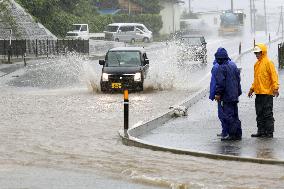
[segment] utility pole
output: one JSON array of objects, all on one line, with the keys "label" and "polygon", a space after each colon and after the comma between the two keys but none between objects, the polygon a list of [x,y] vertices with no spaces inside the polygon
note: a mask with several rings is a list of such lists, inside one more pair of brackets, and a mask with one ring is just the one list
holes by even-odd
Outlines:
[{"label": "utility pole", "polygon": [[253,26],[252,13],[252,0],[250,0],[250,21],[251,29],[251,33],[253,33]]},{"label": "utility pole", "polygon": [[129,17],[131,13],[131,5],[130,0],[128,0],[128,13]]},{"label": "utility pole", "polygon": [[175,34],[175,3],[173,0],[172,6],[172,10],[173,16],[172,20],[173,24],[172,22],[173,26],[173,34]]},{"label": "utility pole", "polygon": [[281,6],[281,19],[282,33],[282,41],[283,43],[284,31],[284,25],[283,12],[283,6]]},{"label": "utility pole", "polygon": [[189,8],[188,6],[189,10],[189,14],[191,14],[191,0],[188,0],[189,4]]},{"label": "utility pole", "polygon": [[281,6],[281,13],[282,27],[282,41],[283,43],[284,31],[284,25],[283,12],[283,6]]},{"label": "utility pole", "polygon": [[281,32],[282,34],[281,33],[282,39],[283,41],[283,36],[284,28],[283,24],[284,25],[283,21],[284,23],[283,18],[283,6],[281,6],[281,9],[279,23],[277,32],[277,36],[279,34],[280,30],[280,24],[282,26],[282,30]]},{"label": "utility pole", "polygon": [[233,14],[234,11],[233,0],[231,0],[231,10]]},{"label": "utility pole", "polygon": [[267,29],[268,31],[267,23],[267,19],[266,6],[266,0],[264,0],[264,12],[265,16],[264,14],[265,18],[265,34],[267,37]]},{"label": "utility pole", "polygon": [[252,0],[253,4],[253,26],[254,30],[253,31],[255,35],[256,29],[256,11],[255,4],[255,0]]}]

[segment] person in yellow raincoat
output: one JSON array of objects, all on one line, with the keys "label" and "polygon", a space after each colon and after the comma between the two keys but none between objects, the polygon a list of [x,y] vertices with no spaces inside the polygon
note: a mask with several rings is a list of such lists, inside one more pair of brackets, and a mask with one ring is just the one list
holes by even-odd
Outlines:
[{"label": "person in yellow raincoat", "polygon": [[261,43],[255,45],[253,51],[256,55],[257,61],[254,66],[254,80],[247,97],[252,97],[254,92],[256,96],[255,100],[255,104],[257,127],[258,129],[256,134],[252,134],[251,137],[264,137],[273,138],[274,127],[273,106],[273,96],[278,97],[279,93],[279,88],[278,75],[276,71],[275,67],[272,61],[268,58],[267,51],[267,46]]}]

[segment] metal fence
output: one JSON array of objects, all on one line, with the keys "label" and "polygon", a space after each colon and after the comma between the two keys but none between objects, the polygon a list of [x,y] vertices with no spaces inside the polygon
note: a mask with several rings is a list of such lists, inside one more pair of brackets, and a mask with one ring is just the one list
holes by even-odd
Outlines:
[{"label": "metal fence", "polygon": [[10,60],[12,58],[20,58],[25,56],[32,57],[44,56],[48,57],[50,55],[55,55],[64,54],[68,52],[72,52],[74,51],[81,54],[89,54],[89,40],[66,40],[63,39],[59,40],[0,40],[0,55],[2,55],[2,58]]},{"label": "metal fence", "polygon": [[278,45],[278,56],[279,68],[282,69],[283,69],[284,65],[284,42],[279,44]]}]

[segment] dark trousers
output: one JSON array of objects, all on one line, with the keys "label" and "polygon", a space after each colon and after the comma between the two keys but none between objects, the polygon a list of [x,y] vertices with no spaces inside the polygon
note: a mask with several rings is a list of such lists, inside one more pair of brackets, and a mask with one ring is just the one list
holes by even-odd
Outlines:
[{"label": "dark trousers", "polygon": [[219,118],[221,121],[223,129],[223,131],[227,132],[229,135],[230,136],[236,137],[240,137],[242,136],[241,121],[239,120],[238,111],[238,102],[223,102],[223,105],[219,104],[221,105],[220,110],[219,112],[218,110],[219,115],[218,113]]},{"label": "dark trousers", "polygon": [[219,101],[218,104],[218,117],[221,123],[222,131],[222,135],[223,137],[228,135],[229,133],[229,132],[224,120],[225,114],[224,116],[223,105],[222,106],[221,101]]},{"label": "dark trousers", "polygon": [[255,100],[256,119],[257,123],[258,131],[258,133],[264,134],[269,133],[273,133],[274,131],[274,120],[275,122],[273,115],[273,97],[272,95],[258,94],[257,93]]}]

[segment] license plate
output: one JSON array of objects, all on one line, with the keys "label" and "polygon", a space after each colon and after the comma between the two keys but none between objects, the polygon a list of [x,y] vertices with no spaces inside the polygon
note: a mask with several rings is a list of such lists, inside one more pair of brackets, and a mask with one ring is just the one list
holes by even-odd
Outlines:
[{"label": "license plate", "polygon": [[122,88],[122,87],[121,83],[112,83],[112,88],[114,89],[118,89]]}]

